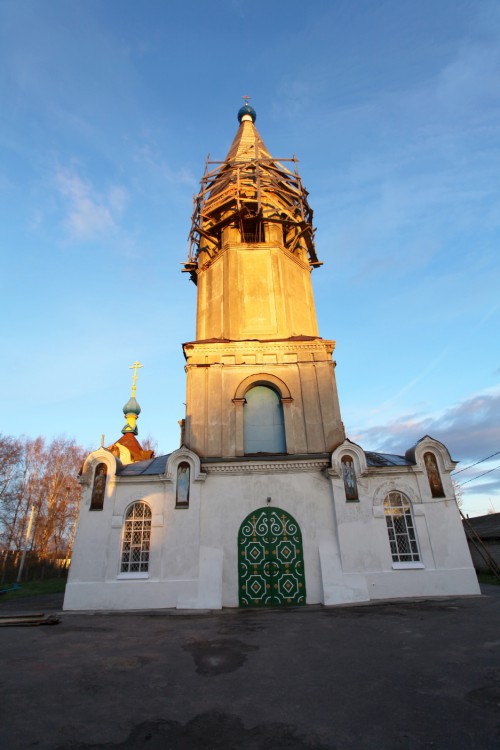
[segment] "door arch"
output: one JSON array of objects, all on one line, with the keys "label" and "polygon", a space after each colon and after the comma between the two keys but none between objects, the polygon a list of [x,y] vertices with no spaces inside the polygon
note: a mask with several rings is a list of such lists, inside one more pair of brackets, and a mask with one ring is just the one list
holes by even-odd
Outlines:
[{"label": "door arch", "polygon": [[306,603],[306,593],[301,530],[296,520],[282,509],[266,506],[255,511],[247,516],[240,527],[238,536],[239,594],[240,607],[301,605]]}]

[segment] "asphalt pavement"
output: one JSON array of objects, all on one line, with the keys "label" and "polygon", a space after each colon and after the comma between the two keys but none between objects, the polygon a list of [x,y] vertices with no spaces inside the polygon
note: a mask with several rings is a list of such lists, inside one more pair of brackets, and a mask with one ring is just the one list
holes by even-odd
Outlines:
[{"label": "asphalt pavement", "polygon": [[[153,750],[402,750],[438,749],[500,750],[500,587],[485,586],[481,597],[389,602],[356,606],[253,610],[232,610],[191,614],[167,611],[105,614],[62,613],[59,625],[0,628],[0,747],[4,750],[31,748],[38,750],[142,749]],[[54,595],[0,603],[0,615],[18,612],[59,612],[62,596]]]}]

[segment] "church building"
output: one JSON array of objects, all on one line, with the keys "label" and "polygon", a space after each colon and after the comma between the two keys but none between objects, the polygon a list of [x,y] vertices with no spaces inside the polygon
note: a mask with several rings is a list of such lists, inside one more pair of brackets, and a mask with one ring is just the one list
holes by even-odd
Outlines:
[{"label": "church building", "polygon": [[138,362],[134,363],[133,393],[124,408],[126,422],[120,439],[89,454],[81,473],[82,499],[64,605],[65,610],[200,609],[317,604],[329,605],[392,598],[479,594],[479,589],[460,518],[450,475],[456,464],[443,444],[426,435],[402,456],[368,452],[346,438],[338,400],[333,354],[335,342],[319,336],[310,273],[320,266],[314,242],[313,214],[294,159],[276,159],[269,153],[255,126],[256,113],[247,103],[238,111],[239,128],[224,162],[207,162],[193,211],[189,257],[183,269],[197,286],[196,339],[183,345],[186,362],[186,414],[181,423],[181,447],[167,455],[155,456],[141,447],[136,423],[141,409],[135,397]]}]

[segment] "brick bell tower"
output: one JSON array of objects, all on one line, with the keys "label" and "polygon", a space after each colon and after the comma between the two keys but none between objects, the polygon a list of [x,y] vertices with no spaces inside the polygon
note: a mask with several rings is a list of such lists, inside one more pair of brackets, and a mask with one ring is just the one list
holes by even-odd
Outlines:
[{"label": "brick bell tower", "polygon": [[197,317],[196,340],[185,344],[187,390],[184,444],[203,458],[227,458],[331,453],[345,438],[340,413],[332,354],[336,343],[319,337],[311,280],[312,269],[321,265],[316,256],[311,209],[297,169],[296,159],[273,159],[255,127],[256,113],[247,103],[238,111],[239,129],[224,162],[207,161],[200,191],[194,200],[189,258],[183,267],[197,286]]}]

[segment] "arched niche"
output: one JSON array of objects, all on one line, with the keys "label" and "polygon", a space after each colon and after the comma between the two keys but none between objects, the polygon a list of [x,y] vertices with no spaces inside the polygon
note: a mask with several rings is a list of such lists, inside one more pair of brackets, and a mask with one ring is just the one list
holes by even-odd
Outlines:
[{"label": "arched niche", "polygon": [[176,500],[175,504],[176,508],[189,508],[189,502],[191,479],[191,466],[189,462],[185,461],[180,461],[177,466],[176,479]]},{"label": "arched niche", "polygon": [[260,385],[274,388],[278,394],[282,402],[292,400],[291,392],[285,382],[273,374],[263,372],[261,373],[257,373],[247,377],[238,385],[233,400],[243,399],[250,388]]},{"label": "arched niche", "polygon": [[99,511],[103,510],[104,501],[108,468],[106,463],[100,462],[95,467],[90,506],[90,511]]},{"label": "arched niche", "polygon": [[423,459],[431,492],[432,498],[439,498],[445,496],[441,477],[438,466],[436,455],[431,451],[426,451],[423,455]]},{"label": "arched niche", "polygon": [[283,409],[280,397],[274,388],[263,384],[258,384],[246,391],[243,416],[244,454],[249,455],[263,453],[286,453],[286,442]]},{"label": "arched niche", "polygon": [[362,448],[347,438],[333,451],[331,459],[332,469],[337,475],[343,477],[342,460],[344,456],[351,456],[356,477],[364,476],[368,471],[366,456]]},{"label": "arched niche", "polygon": [[427,435],[405,453],[405,457],[420,468],[427,478],[431,497],[436,499],[438,498],[453,497],[453,487],[451,473],[455,468],[457,464],[451,457],[449,451],[443,443]]},{"label": "arched niche", "polygon": [[183,445],[183,446],[170,454],[168,457],[165,475],[165,479],[169,482],[177,483],[178,469],[181,463],[188,463],[190,470],[190,482],[203,482],[207,475],[201,471],[201,462],[198,455]]},{"label": "arched niche", "polygon": [[346,500],[349,502],[358,501],[359,499],[355,466],[354,457],[348,453],[344,453],[341,457],[340,462],[341,472],[344,483],[344,488],[346,496]]},{"label": "arched niche", "polygon": [[[285,382],[273,374],[265,372],[252,374],[239,383],[234,395],[233,400],[235,407],[236,449],[236,455],[245,455],[255,453],[278,453],[293,452],[293,429],[291,421],[291,414],[288,407],[293,400],[290,390]],[[247,408],[249,401],[247,395],[252,389],[258,387],[268,388],[276,394],[279,406],[275,408],[275,418],[280,411],[279,423],[283,425],[284,435],[278,449],[270,450],[266,447],[247,449],[245,445],[245,423],[249,424],[252,418],[248,416],[253,407]]]}]

